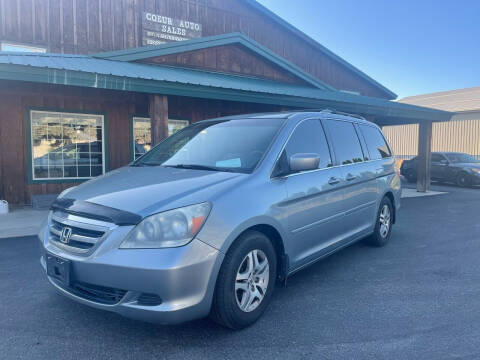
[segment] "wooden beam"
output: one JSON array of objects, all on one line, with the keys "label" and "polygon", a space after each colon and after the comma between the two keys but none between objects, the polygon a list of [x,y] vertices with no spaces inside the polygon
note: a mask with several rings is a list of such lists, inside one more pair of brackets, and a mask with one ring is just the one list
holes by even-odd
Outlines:
[{"label": "wooden beam", "polygon": [[168,136],[168,97],[164,95],[149,95],[149,113],[151,120],[151,126],[152,146],[157,144]]},{"label": "wooden beam", "polygon": [[431,152],[432,130],[432,121],[420,121],[419,124],[418,151],[418,158],[417,181],[417,192],[425,192],[429,191],[430,186],[431,174]]}]

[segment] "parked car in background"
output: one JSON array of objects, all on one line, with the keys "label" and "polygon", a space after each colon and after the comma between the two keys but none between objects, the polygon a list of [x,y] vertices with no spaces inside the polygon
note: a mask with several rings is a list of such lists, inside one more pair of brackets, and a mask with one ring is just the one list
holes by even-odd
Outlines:
[{"label": "parked car in background", "polygon": [[365,239],[373,246],[383,246],[388,242],[400,203],[401,183],[393,155],[379,127],[365,119],[329,111],[248,115],[197,122],[172,135],[130,165],[116,170],[63,192],[53,205],[47,224],[40,233],[41,262],[52,285],[61,293],[79,302],[134,318],[163,323],[176,323],[209,315],[223,325],[236,329],[250,325],[262,315],[271,299],[276,281],[284,281],[291,274],[359,240]]},{"label": "parked car in background", "polygon": [[[431,156],[431,180],[435,181],[452,183],[463,187],[480,184],[480,161],[468,154],[456,152],[433,152]],[[417,157],[411,158],[413,159],[403,161],[401,168],[401,174],[410,182],[415,182],[417,179],[417,173],[418,161]]]}]

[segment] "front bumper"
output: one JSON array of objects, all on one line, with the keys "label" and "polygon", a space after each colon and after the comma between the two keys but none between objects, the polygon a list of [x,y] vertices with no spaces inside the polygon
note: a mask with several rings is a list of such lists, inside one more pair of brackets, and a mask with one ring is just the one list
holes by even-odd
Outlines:
[{"label": "front bumper", "polygon": [[[70,261],[70,268],[72,281],[97,287],[120,290],[119,301],[113,304],[106,304],[82,295],[47,275],[50,282],[59,292],[74,300],[93,307],[114,312],[127,317],[145,321],[166,324],[178,323],[206,316],[210,310],[217,275],[223,259],[223,254],[212,247],[197,239],[182,247],[163,249],[118,249],[118,245],[132,227],[118,227],[105,239],[93,253],[88,256],[81,256],[69,253],[58,248],[49,242],[48,233],[45,228],[40,234],[41,264],[46,271],[46,255],[50,254]],[[155,295],[162,300],[160,304],[146,305],[140,300],[144,294]]]}]

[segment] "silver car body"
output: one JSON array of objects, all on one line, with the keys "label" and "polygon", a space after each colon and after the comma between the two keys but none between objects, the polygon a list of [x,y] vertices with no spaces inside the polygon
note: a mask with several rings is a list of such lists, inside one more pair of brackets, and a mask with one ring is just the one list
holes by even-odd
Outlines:
[{"label": "silver car body", "polygon": [[[390,197],[397,211],[400,206],[400,180],[393,157],[344,165],[335,164],[328,168],[303,172],[286,176],[272,177],[272,171],[281,152],[295,128],[306,119],[333,119],[361,124],[375,125],[359,118],[328,112],[300,112],[280,115],[245,115],[244,118],[284,117],[284,123],[263,158],[251,174],[159,167],[124,167],[65,191],[59,197],[83,201],[135,214],[142,218],[159,212],[208,201],[213,207],[204,225],[194,240],[184,246],[164,249],[119,249],[120,244],[135,225],[121,225],[76,214],[60,214],[51,212],[48,222],[39,235],[41,246],[41,262],[44,269],[47,253],[69,261],[76,279],[82,283],[121,291],[116,303],[105,304],[61,286],[53,277],[47,277],[57,290],[69,297],[88,305],[115,312],[133,318],[161,323],[176,323],[206,316],[210,310],[217,277],[225,255],[237,237],[248,229],[254,228],[267,232],[275,238],[280,255],[281,273],[284,277],[372,233],[374,229],[380,202],[385,195]],[[88,251],[79,252],[51,241],[51,232],[53,220],[57,224],[95,231],[100,235]],[[162,301],[158,304],[145,304],[138,299],[145,294],[156,294]],[[338,179],[337,183],[330,182],[332,178]]]}]

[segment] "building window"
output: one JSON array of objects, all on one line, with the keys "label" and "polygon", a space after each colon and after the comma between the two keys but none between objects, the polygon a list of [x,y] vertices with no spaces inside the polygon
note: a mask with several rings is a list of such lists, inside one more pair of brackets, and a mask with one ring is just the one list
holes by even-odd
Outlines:
[{"label": "building window", "polygon": [[42,47],[38,47],[22,44],[18,44],[5,42],[1,42],[1,51],[22,52],[47,53],[46,52],[46,48]]},{"label": "building window", "polygon": [[[142,117],[133,117],[133,156],[135,160],[139,157],[144,154],[151,149],[152,145],[151,136],[151,122],[150,118]],[[189,120],[168,119],[168,136],[170,136],[181,129],[189,125]]]},{"label": "building window", "polygon": [[168,122],[168,136],[170,136],[176,132],[180,130],[189,125],[189,121],[187,120],[183,120],[169,119]]},{"label": "building window", "polygon": [[142,155],[151,149],[151,123],[150,118],[138,117],[133,117],[133,154],[135,160]]},{"label": "building window", "polygon": [[53,180],[86,179],[95,177],[105,172],[104,123],[103,115],[53,112],[46,111],[30,111],[32,162],[32,180]]}]

